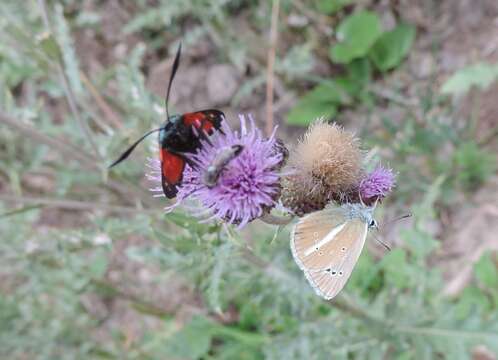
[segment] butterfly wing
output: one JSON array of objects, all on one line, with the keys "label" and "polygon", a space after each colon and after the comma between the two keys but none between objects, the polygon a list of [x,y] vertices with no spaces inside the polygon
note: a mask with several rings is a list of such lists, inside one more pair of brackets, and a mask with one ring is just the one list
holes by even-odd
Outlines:
[{"label": "butterfly wing", "polygon": [[[333,251],[330,247],[338,247],[338,244],[331,241],[338,232],[342,229],[341,226],[346,223],[346,217],[343,211],[339,208],[330,207],[323,210],[314,212],[303,217],[294,228],[291,237],[291,248],[293,256],[297,264],[303,271],[325,269],[329,264],[330,252]],[[324,250],[329,250],[326,254]]]},{"label": "butterfly wing", "polygon": [[318,294],[327,299],[334,297],[345,285],[361,253],[367,234],[367,224],[359,219],[348,219],[338,207],[315,212],[302,218],[294,228],[291,239],[291,247],[294,258],[310,283]]},{"label": "butterfly wing", "polygon": [[175,197],[178,191],[176,186],[179,185],[182,179],[185,166],[185,160],[181,156],[174,154],[170,152],[165,149],[160,149],[161,172],[162,186],[163,192],[167,198],[171,199]]},{"label": "butterfly wing", "polygon": [[345,223],[345,227],[338,233],[336,241],[344,244],[347,249],[343,252],[342,256],[331,256],[330,266],[324,269],[304,271],[306,278],[315,290],[317,294],[328,300],[333,298],[342,290],[349,278],[357,262],[363,248],[367,234],[367,224],[357,219]]}]

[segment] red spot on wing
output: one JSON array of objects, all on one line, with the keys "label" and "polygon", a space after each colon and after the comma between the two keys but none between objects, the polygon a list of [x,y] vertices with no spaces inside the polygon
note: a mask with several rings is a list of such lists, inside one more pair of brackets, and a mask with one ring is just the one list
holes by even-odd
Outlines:
[{"label": "red spot on wing", "polygon": [[203,124],[202,128],[206,133],[211,134],[213,131],[214,126],[213,125],[210,121],[205,121]]},{"label": "red spot on wing", "polygon": [[194,126],[198,129],[201,129],[208,134],[211,135],[215,129],[219,129],[221,125],[222,118],[223,112],[216,110],[205,110],[191,113],[187,113],[183,115],[183,123],[187,126]]},{"label": "red spot on wing", "polygon": [[176,185],[181,182],[185,165],[185,161],[181,156],[175,155],[164,149],[160,149],[160,156],[162,171],[162,178],[170,185]]},{"label": "red spot on wing", "polygon": [[203,123],[206,119],[206,115],[202,112],[195,112],[191,113],[187,113],[183,115],[183,123],[187,126],[191,127],[192,126],[197,127],[195,128],[200,129]]}]

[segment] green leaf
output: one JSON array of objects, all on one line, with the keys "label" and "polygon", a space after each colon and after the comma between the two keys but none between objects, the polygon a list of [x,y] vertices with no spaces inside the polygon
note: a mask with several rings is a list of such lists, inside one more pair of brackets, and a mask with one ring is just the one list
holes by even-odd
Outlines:
[{"label": "green leaf", "polygon": [[249,347],[244,344],[230,342],[219,349],[219,353],[216,354],[216,359],[221,360],[230,360],[234,359],[245,360],[259,360],[263,358],[263,355],[259,349],[255,348]]},{"label": "green leaf", "polygon": [[179,331],[169,338],[166,342],[166,352],[174,358],[189,359],[198,359],[206,355],[211,346],[213,324],[206,319],[200,316],[195,317]]},{"label": "green leaf", "polygon": [[454,155],[454,161],[457,167],[457,179],[466,189],[470,190],[474,189],[488,179],[496,171],[496,157],[489,152],[483,149],[480,149],[475,142],[466,142],[459,145]]},{"label": "green leaf", "polygon": [[248,330],[252,328],[257,328],[261,321],[261,310],[254,303],[250,302],[245,302],[240,309],[239,318],[240,316],[238,326],[245,330]]},{"label": "green leaf", "polygon": [[442,85],[441,90],[442,94],[457,95],[462,95],[469,91],[474,86],[484,90],[490,86],[498,77],[498,64],[491,64],[480,63],[466,67],[458,71],[454,74]]},{"label": "green leaf", "polygon": [[62,57],[61,53],[62,53],[58,43],[57,42],[53,35],[47,32],[46,32],[42,34],[37,38],[38,43],[42,50],[46,53],[48,57],[57,61]]},{"label": "green leaf", "polygon": [[391,31],[383,33],[370,50],[369,55],[376,67],[381,71],[386,71],[394,68],[398,66],[409,52],[415,38],[416,32],[414,26],[406,24],[401,24]]},{"label": "green leaf", "polygon": [[427,257],[431,252],[437,248],[438,242],[429,234],[424,231],[423,230],[410,230],[402,231],[401,234],[405,241],[407,246],[414,256],[419,259],[423,259]]},{"label": "green leaf", "polygon": [[107,271],[108,261],[106,252],[102,249],[98,249],[95,253],[89,265],[89,269],[90,276],[96,279],[102,278],[102,277],[105,273]]},{"label": "green leaf", "polygon": [[337,12],[347,5],[348,5],[353,1],[351,0],[315,0],[315,5],[318,11],[325,14],[330,15],[331,15]]},{"label": "green leaf", "polygon": [[322,117],[331,118],[337,113],[337,105],[345,103],[348,101],[347,93],[333,81],[327,81],[317,86],[312,90],[303,96],[291,110],[288,115],[287,122],[292,125],[306,126],[318,118]]},{"label": "green leaf", "polygon": [[79,61],[75,49],[74,42],[69,25],[65,17],[63,6],[60,4],[55,5],[55,36],[61,49],[64,66],[64,70],[68,77],[71,87],[76,94],[82,93],[83,87],[80,78],[80,70]]},{"label": "green leaf", "polygon": [[362,87],[366,85],[370,82],[371,78],[372,68],[371,70],[371,65],[367,58],[361,58],[355,60],[348,64],[347,68],[348,74],[348,78],[353,81],[358,85]]},{"label": "green leaf", "polygon": [[381,34],[381,25],[379,17],[375,13],[367,11],[364,11],[353,14],[342,21],[337,30],[337,39],[341,42],[330,49],[330,57],[334,62],[346,64],[357,58],[364,57]]},{"label": "green leaf", "polygon": [[491,252],[486,252],[479,260],[475,265],[474,269],[476,278],[480,282],[485,286],[491,288],[498,288],[498,270],[491,256]]},{"label": "green leaf", "polygon": [[472,311],[476,308],[482,309],[486,309],[490,307],[490,301],[486,296],[481,290],[474,286],[467,286],[463,291],[458,300],[455,311],[458,319],[464,319],[469,317]]},{"label": "green leaf", "polygon": [[220,294],[222,286],[223,281],[223,277],[226,265],[229,263],[229,258],[232,253],[232,243],[228,242],[220,246],[219,250],[215,253],[215,262],[212,270],[210,274],[208,279],[207,300],[209,307],[217,313],[220,314],[222,313],[221,307]]},{"label": "green leaf", "polygon": [[409,269],[406,264],[407,264],[406,253],[403,249],[395,249],[390,252],[386,254],[382,260],[382,266],[385,271],[386,280],[388,284],[392,284],[398,288],[402,289],[408,287],[412,285],[410,277]]}]

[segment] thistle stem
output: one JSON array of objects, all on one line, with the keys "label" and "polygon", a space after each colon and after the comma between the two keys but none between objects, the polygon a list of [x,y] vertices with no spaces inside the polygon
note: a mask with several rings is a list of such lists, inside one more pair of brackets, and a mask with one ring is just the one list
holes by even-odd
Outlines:
[{"label": "thistle stem", "polygon": [[274,83],[274,68],[276,53],[276,49],[278,33],[278,21],[280,2],[279,0],[273,0],[272,7],[271,23],[270,36],[270,48],[268,53],[267,66],[267,76],[266,99],[266,133],[269,137],[273,130],[273,125],[274,121],[273,117]]},{"label": "thistle stem", "polygon": [[274,215],[270,213],[266,213],[258,219],[270,225],[286,225],[290,223],[293,219],[295,217],[291,216],[286,216]]}]

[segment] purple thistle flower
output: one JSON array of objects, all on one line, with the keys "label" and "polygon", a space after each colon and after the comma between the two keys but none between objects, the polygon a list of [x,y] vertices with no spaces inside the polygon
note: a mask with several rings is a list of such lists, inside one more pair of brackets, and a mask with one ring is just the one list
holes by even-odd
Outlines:
[{"label": "purple thistle flower", "polygon": [[[226,121],[222,121],[222,131],[202,141],[202,145],[197,153],[189,155],[190,160],[197,165],[193,168],[187,165],[185,169],[182,184],[179,188],[176,204],[165,209],[169,212],[186,200],[195,200],[204,209],[196,215],[206,214],[210,215],[208,219],[218,219],[233,224],[239,224],[239,228],[264,214],[264,212],[274,207],[280,194],[280,177],[279,170],[283,160],[283,155],[278,146],[275,136],[276,127],[270,138],[265,138],[255,126],[253,118],[249,115],[249,129],[244,116],[240,115],[240,131],[233,131]],[[224,165],[215,184],[207,185],[205,179],[206,170],[211,166],[215,158],[222,152],[235,146],[242,146],[242,151]],[[152,170],[147,176],[150,180],[159,181],[159,186],[154,191],[160,190],[160,165],[158,160],[153,160],[148,162]]]},{"label": "purple thistle flower", "polygon": [[376,200],[381,199],[388,195],[390,191],[391,191],[395,184],[395,175],[391,169],[379,166],[365,177],[360,183],[359,188],[359,192],[362,200],[369,203]]}]

